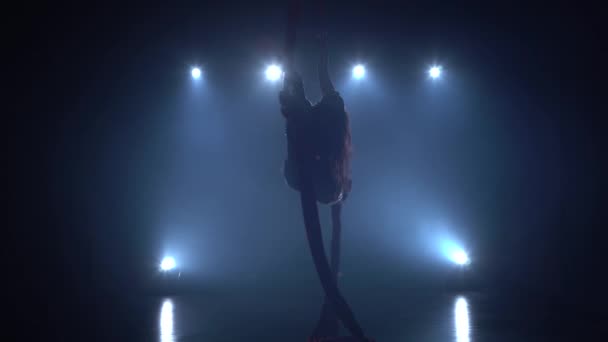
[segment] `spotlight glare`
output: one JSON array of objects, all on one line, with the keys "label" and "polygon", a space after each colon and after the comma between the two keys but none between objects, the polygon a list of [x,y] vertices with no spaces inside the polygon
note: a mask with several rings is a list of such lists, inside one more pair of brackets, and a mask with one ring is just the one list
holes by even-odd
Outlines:
[{"label": "spotlight glare", "polygon": [[268,66],[265,73],[267,79],[274,82],[279,80],[281,77],[283,73],[281,67],[275,64],[271,64],[273,65]]},{"label": "spotlight glare", "polygon": [[199,79],[201,76],[201,69],[197,67],[193,67],[191,71],[191,75],[193,79]]},{"label": "spotlight glare", "polygon": [[352,74],[355,79],[362,79],[365,75],[366,71],[364,66],[360,64],[359,64],[354,67],[353,66]]},{"label": "spotlight glare", "polygon": [[162,261],[160,265],[160,269],[163,271],[168,271],[173,269],[176,267],[176,263],[174,258],[172,257],[165,257]]},{"label": "spotlight glare", "polygon": [[440,77],[441,73],[441,67],[439,66],[434,66],[430,68],[429,73],[430,77],[434,79],[436,79]]},{"label": "spotlight glare", "polygon": [[461,250],[458,250],[454,252],[452,256],[452,259],[456,264],[461,265],[466,265],[470,263],[470,260],[468,256],[465,251]]}]

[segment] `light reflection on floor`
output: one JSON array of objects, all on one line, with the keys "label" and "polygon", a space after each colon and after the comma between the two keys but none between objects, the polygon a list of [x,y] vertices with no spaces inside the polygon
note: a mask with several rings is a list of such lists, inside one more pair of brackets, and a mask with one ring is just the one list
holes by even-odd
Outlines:
[{"label": "light reflection on floor", "polygon": [[465,297],[460,296],[455,300],[454,311],[454,320],[455,328],[454,326],[456,342],[470,342],[470,327],[469,306],[467,301]]},{"label": "light reflection on floor", "polygon": [[[454,323],[453,330],[455,342],[471,342],[470,308],[469,303],[464,296],[457,296],[454,301],[453,308],[453,317]],[[175,305],[172,299],[167,298],[162,301],[159,314],[159,342],[177,342],[177,337],[175,331],[175,323],[174,319],[175,313]]]},{"label": "light reflection on floor", "polygon": [[176,340],[174,333],[174,321],[173,302],[169,299],[165,299],[162,304],[160,312],[159,324],[160,338],[160,342],[175,342]]}]

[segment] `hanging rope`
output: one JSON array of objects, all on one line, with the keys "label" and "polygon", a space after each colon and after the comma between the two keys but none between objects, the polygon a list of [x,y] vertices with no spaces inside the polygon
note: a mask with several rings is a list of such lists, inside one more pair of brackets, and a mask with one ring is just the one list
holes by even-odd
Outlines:
[{"label": "hanging rope", "polygon": [[[342,204],[340,202],[331,206],[332,230],[332,235],[330,249],[330,265],[333,278],[337,287],[340,273],[341,235],[341,212]],[[329,299],[325,296],[321,311],[320,317],[314,332],[314,336],[336,336],[339,332],[339,321],[335,311],[332,306]]]},{"label": "hanging rope", "polygon": [[[314,188],[312,175],[313,167],[313,161],[305,156],[312,156],[310,144],[307,144],[308,138],[302,129],[296,129],[295,133],[297,142],[295,147],[300,179],[300,193],[301,205],[308,242],[318,276],[325,293],[326,299],[325,310],[332,310],[340,318],[344,325],[357,340],[366,341],[365,336],[351,309],[341,294],[336,283],[339,269],[340,235],[341,228],[340,219],[341,203],[332,206],[332,220],[334,231],[334,235],[332,239],[332,267],[329,266],[323,243],[322,234],[317,204],[317,199]],[[300,1],[292,0],[289,5],[284,56],[284,61],[287,73],[292,73],[294,69],[294,52],[296,37],[296,29],[300,14]]]},{"label": "hanging rope", "polygon": [[286,72],[292,72],[294,67],[294,56],[296,37],[296,31],[300,15],[301,4],[299,0],[291,0],[289,4],[287,16],[286,31],[286,35],[284,55],[284,65]]}]

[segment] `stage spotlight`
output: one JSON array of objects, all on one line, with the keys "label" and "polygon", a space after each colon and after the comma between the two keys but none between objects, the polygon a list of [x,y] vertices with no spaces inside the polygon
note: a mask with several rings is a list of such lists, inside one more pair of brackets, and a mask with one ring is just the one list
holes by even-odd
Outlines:
[{"label": "stage spotlight", "polygon": [[352,72],[353,78],[358,79],[362,79],[365,75],[366,71],[364,66],[360,64],[354,66]]},{"label": "stage spotlight", "polygon": [[460,249],[454,251],[451,256],[452,261],[457,264],[462,266],[466,265],[470,263],[470,260],[467,254],[464,250]]},{"label": "stage spotlight", "polygon": [[161,271],[169,271],[175,268],[176,267],[176,263],[174,258],[172,257],[166,257],[161,261],[160,266]]},{"label": "stage spotlight", "polygon": [[283,73],[281,67],[275,64],[271,64],[273,65],[268,66],[265,73],[266,77],[269,81],[275,82],[279,80],[280,80],[281,77]]},{"label": "stage spotlight", "polygon": [[198,80],[196,79],[200,79],[201,75],[201,69],[197,67],[193,67],[191,71],[191,75],[193,79]]},{"label": "stage spotlight", "polygon": [[440,77],[441,76],[442,68],[439,66],[434,66],[429,69],[429,76],[434,79],[436,79]]}]

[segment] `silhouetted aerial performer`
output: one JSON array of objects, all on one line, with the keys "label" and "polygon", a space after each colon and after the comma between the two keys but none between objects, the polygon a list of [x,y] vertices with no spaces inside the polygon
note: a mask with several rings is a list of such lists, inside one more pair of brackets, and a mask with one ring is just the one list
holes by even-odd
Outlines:
[{"label": "silhouetted aerial performer", "polygon": [[302,138],[308,150],[306,156],[312,164],[313,184],[318,202],[333,206],[339,206],[351,189],[350,169],[351,140],[348,116],[344,108],[344,103],[339,93],[335,90],[328,73],[328,55],[325,36],[319,36],[318,43],[320,49],[318,70],[322,99],[313,106],[306,98],[301,78],[297,73],[288,70],[285,76],[284,85],[285,89],[280,92],[279,98],[283,115],[287,120],[286,132],[288,148],[288,155],[284,165],[284,175],[287,182],[293,189],[300,191],[301,186],[298,165],[296,158],[296,129],[303,132]]},{"label": "silhouetted aerial performer", "polygon": [[[332,84],[328,70],[328,54],[325,36],[319,36],[319,80],[323,96],[319,103],[312,105],[306,98],[301,77],[293,70],[293,47],[295,43],[295,23],[298,13],[297,3],[293,1],[288,20],[286,46],[286,69],[283,88],[279,95],[282,113],[286,120],[286,131],[288,150],[288,155],[284,165],[284,175],[287,182],[292,188],[300,192],[303,215],[311,254],[325,294],[325,299],[320,319],[311,339],[331,337],[337,341],[339,319],[350,332],[356,340],[367,341],[350,308],[342,296],[337,286],[337,275],[339,271],[340,236],[340,221],[341,203],[347,196],[351,189],[350,169],[350,132],[347,113],[344,108],[344,102]],[[333,229],[331,251],[331,269],[328,263],[324,248],[316,201],[332,206]]]}]

